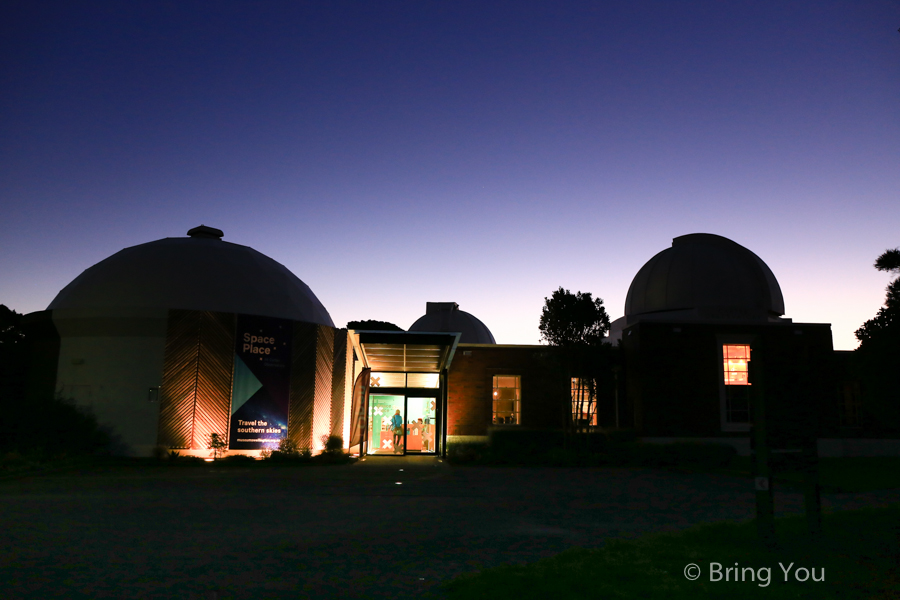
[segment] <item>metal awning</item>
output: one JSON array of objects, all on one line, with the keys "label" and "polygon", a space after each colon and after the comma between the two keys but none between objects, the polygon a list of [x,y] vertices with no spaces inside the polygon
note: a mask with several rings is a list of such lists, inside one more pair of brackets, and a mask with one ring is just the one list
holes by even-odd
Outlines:
[{"label": "metal awning", "polygon": [[361,331],[349,330],[358,356],[365,366],[375,371],[398,372],[438,373],[450,365],[460,337],[459,333],[395,332],[381,331]]}]

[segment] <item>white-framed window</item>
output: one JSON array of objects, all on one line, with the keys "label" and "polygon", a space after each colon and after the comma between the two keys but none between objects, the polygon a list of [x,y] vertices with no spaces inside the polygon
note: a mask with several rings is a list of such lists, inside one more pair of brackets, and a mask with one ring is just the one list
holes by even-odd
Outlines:
[{"label": "white-framed window", "polygon": [[722,431],[749,431],[752,420],[749,373],[749,364],[751,360],[751,352],[750,341],[746,339],[719,339],[721,366],[719,379],[720,397],[720,414]]},{"label": "white-framed window", "polygon": [[494,375],[492,389],[493,425],[515,425],[520,424],[521,394],[521,377],[517,375]]},{"label": "white-framed window", "polygon": [[595,426],[598,424],[597,419],[597,389],[596,380],[592,381],[588,379],[572,377],[571,380],[571,396],[573,423],[580,425],[588,425]]}]

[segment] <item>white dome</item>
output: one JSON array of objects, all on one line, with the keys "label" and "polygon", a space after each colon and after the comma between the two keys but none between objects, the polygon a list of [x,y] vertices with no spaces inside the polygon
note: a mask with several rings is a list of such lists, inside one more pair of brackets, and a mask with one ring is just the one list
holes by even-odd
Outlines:
[{"label": "white dome", "polygon": [[496,344],[493,335],[484,323],[469,313],[459,310],[457,302],[427,302],[426,307],[426,314],[414,322],[409,328],[409,332],[440,332],[461,333],[459,343],[486,344]]},{"label": "white dome", "polygon": [[692,234],[674,238],[672,247],[662,251],[649,260],[637,273],[628,291],[625,306],[625,317],[681,311],[693,311],[699,316],[722,317],[733,316],[765,320],[783,315],[785,311],[783,296],[775,276],[766,264],[750,250],[726,238],[711,234]]},{"label": "white dome", "polygon": [[327,311],[308,286],[281,264],[249,247],[225,242],[220,239],[221,231],[201,226],[189,231],[189,238],[168,238],[127,248],[87,269],[62,290],[50,304],[47,310],[66,309],[86,309],[155,308],[211,311],[266,316],[307,322],[334,327],[333,321]]}]

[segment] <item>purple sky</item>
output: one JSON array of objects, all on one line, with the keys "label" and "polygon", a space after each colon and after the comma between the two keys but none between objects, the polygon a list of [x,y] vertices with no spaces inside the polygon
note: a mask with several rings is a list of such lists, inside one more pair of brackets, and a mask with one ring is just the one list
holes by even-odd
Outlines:
[{"label": "purple sky", "polygon": [[900,7],[897,1],[797,2],[320,2],[60,2],[6,1],[0,12],[0,302],[20,312],[40,311],[79,272],[126,246],[179,235],[201,223],[222,228],[227,241],[249,245],[286,265],[313,289],[339,326],[351,319],[383,319],[407,328],[431,301],[455,301],[486,323],[500,343],[536,343],[542,300],[559,286],[602,296],[613,319],[621,316],[628,287],[637,269],[679,235],[698,232],[722,234],[754,251],[771,267],[782,287],[788,316],[799,322],[832,322],[836,349],[855,348],[853,332],[881,306],[888,277],[870,266],[883,250],[900,245]]}]

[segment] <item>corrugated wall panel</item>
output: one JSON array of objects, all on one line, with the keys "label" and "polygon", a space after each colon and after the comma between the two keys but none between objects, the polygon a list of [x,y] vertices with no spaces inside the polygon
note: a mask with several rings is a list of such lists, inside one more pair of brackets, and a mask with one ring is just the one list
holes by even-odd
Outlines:
[{"label": "corrugated wall panel", "polygon": [[348,344],[349,339],[347,329],[336,329],[334,333],[334,355],[332,373],[332,381],[330,426],[330,434],[344,437],[344,401],[347,378]]},{"label": "corrugated wall panel", "polygon": [[331,426],[332,391],[332,372],[334,356],[335,328],[319,325],[317,329],[315,375],[315,395],[313,413],[313,449],[318,450],[325,448],[321,438],[330,434]]},{"label": "corrugated wall panel", "polygon": [[228,436],[234,360],[235,314],[226,313],[204,312],[200,316],[199,352],[192,446],[193,449],[205,449],[209,448],[210,434],[215,432],[224,437]]},{"label": "corrugated wall panel", "polygon": [[315,380],[317,326],[313,324],[295,322],[293,329],[290,394],[288,417],[288,436],[302,448],[312,448],[312,433]]},{"label": "corrugated wall panel", "polygon": [[168,316],[167,331],[159,409],[158,444],[168,448],[189,448],[191,444],[197,376],[200,315],[199,311],[170,310]]},{"label": "corrugated wall panel", "polygon": [[344,442],[344,446],[347,447],[350,434],[350,419],[352,404],[354,377],[354,352],[351,338],[348,332],[347,341],[347,355],[345,371],[345,380],[343,404],[343,418],[342,435]]}]

